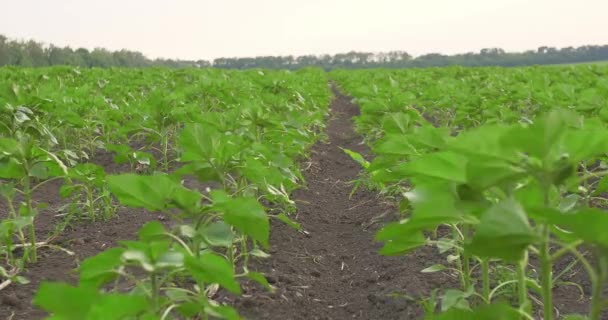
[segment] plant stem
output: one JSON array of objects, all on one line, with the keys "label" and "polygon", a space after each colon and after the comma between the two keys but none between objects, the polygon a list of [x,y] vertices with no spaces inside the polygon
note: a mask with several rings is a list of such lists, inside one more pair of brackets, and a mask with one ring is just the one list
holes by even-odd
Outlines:
[{"label": "plant stem", "polygon": [[32,216],[32,222],[29,228],[30,246],[27,251],[31,254],[31,259],[27,259],[31,262],[35,263],[37,260],[36,236],[35,229],[35,225],[33,220],[35,217],[32,206],[32,198],[31,183],[29,175],[29,170],[26,170],[26,177],[24,178],[23,189],[26,205],[28,212],[28,214]]},{"label": "plant stem", "polygon": [[518,300],[520,308],[528,314],[532,314],[532,305],[528,299],[528,294],[526,276],[526,270],[528,262],[528,252],[525,250],[523,259],[519,261],[517,270],[518,290]]},{"label": "plant stem", "polygon": [[162,131],[164,134],[162,138],[163,150],[162,148],[163,156],[163,168],[167,173],[169,170],[168,150],[169,139],[168,134],[168,133]]},{"label": "plant stem", "polygon": [[541,231],[543,238],[543,242],[540,249],[539,255],[541,266],[541,281],[543,304],[544,310],[543,312],[544,320],[552,320],[554,317],[553,310],[552,291],[553,287],[552,274],[552,262],[549,245],[549,229],[547,225],[543,225]]},{"label": "plant stem", "polygon": [[151,296],[155,312],[158,312],[159,308],[158,299],[158,290],[157,277],[156,275],[153,271],[150,276],[151,278]]},{"label": "plant stem", "polygon": [[482,292],[483,300],[484,298],[486,304],[490,304],[491,303],[490,298],[491,300],[490,294],[491,290],[490,289],[490,268],[489,259],[484,259],[481,261],[482,275],[482,286],[483,284]]},{"label": "plant stem", "polygon": [[[470,256],[463,251],[460,253],[462,257],[462,271],[464,279],[464,291],[467,293],[471,286],[470,265]],[[463,236],[462,242],[465,243],[469,234],[469,229],[468,225],[464,225],[463,228],[462,232]]]}]

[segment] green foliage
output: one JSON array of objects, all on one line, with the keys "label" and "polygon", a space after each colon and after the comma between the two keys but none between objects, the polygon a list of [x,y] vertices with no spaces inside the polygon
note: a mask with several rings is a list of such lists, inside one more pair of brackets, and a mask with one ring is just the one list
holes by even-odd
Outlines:
[{"label": "green foliage", "polygon": [[[361,106],[362,114],[356,119],[358,130],[365,135],[376,156],[369,165],[362,165],[368,175],[384,189],[400,189],[406,205],[401,207],[409,217],[401,221],[388,224],[377,233],[376,239],[385,243],[380,253],[387,255],[405,254],[425,245],[435,246],[447,255],[447,265],[430,266],[422,272],[456,271],[460,276],[461,288],[446,289],[441,297],[443,313],[429,317],[440,319],[493,319],[500,314],[509,319],[532,318],[535,307],[541,308],[544,319],[554,319],[552,291],[559,281],[554,272],[555,263],[567,253],[574,255],[591,280],[592,294],[588,319],[599,319],[604,306],[602,288],[608,274],[604,264],[607,258],[605,231],[608,226],[606,211],[589,206],[605,191],[605,163],[608,152],[608,129],[602,114],[608,98],[608,88],[599,75],[606,74],[608,68],[569,68],[473,69],[455,68],[406,71],[336,71],[332,74],[349,93],[354,95]],[[509,285],[517,286],[516,312],[509,307],[496,305],[499,289]],[[497,270],[513,270],[512,280],[498,283],[492,277]],[[451,236],[435,239],[439,227],[450,229]],[[540,305],[534,305],[529,290],[541,296]],[[594,260],[587,258],[586,247],[594,247]],[[530,278],[529,268],[538,268],[538,279]],[[529,256],[535,256],[536,266],[529,265]],[[415,117],[412,110],[418,110],[423,117]],[[394,114],[402,114],[397,122]]]},{"label": "green foliage", "polygon": [[[0,275],[19,283],[26,281],[17,275],[28,262],[34,262],[37,245],[33,219],[43,208],[36,204],[33,193],[38,187],[56,180],[61,180],[60,194],[69,201],[61,210],[67,209],[65,225],[75,218],[110,219],[121,205],[153,211],[170,219],[171,229],[159,222],[150,222],[140,229],[137,240],[126,241],[82,262],[78,287],[49,283],[41,287],[35,302],[55,319],[101,319],[110,310],[117,319],[219,318],[238,319],[237,311],[212,300],[219,287],[237,295],[241,292],[239,280],[246,277],[272,291],[263,275],[249,270],[249,259],[269,257],[261,248],[269,248],[270,216],[298,228],[288,215],[295,207],[289,195],[304,182],[297,161],[307,156],[309,147],[321,137],[330,97],[325,74],[320,70],[292,72],[146,69],[85,70],[58,67],[45,69],[6,68],[0,75],[0,174],[0,193],[10,205],[9,217],[0,222],[1,263],[17,271]],[[116,164],[105,169],[95,164],[99,156],[113,158]],[[18,246],[25,248],[23,257],[16,255]],[[269,216],[262,202],[273,209]],[[71,300],[69,304],[59,304],[63,298]],[[125,290],[126,282],[134,284]]]}]

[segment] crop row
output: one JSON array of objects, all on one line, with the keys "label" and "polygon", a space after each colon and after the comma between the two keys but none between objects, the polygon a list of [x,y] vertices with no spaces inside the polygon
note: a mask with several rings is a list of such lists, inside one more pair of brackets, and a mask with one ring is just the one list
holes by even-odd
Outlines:
[{"label": "crop row", "polygon": [[[53,181],[61,181],[60,194],[67,202],[65,218],[68,222],[111,219],[119,205],[142,208],[165,215],[171,223],[149,222],[139,230],[137,240],[121,241],[119,245],[83,261],[79,268],[79,283],[75,286],[63,283],[42,283],[34,302],[57,319],[160,319],[217,317],[237,320],[238,314],[231,307],[217,304],[211,298],[219,288],[236,294],[240,293],[239,279],[251,279],[272,290],[263,275],[248,269],[250,257],[265,257],[269,242],[269,218],[278,219],[298,229],[287,215],[295,208],[289,194],[303,183],[297,161],[306,157],[309,147],[321,137],[330,96],[325,73],[314,69],[295,72],[148,69],[144,70],[100,69],[83,70],[59,67],[43,69],[4,68],[0,75],[0,191],[7,213],[0,216],[0,283],[27,282],[19,273],[37,260],[39,248],[52,246],[48,241],[38,241],[36,233],[36,216],[53,213],[34,197],[36,189]],[[109,172],[95,161],[101,153],[111,153],[124,172]],[[186,187],[184,180],[196,180],[195,187]]]},{"label": "crop row", "polygon": [[[401,220],[387,225],[376,234],[377,240],[384,243],[381,253],[387,255],[405,254],[423,246],[434,246],[445,256],[445,263],[427,267],[422,272],[448,272],[461,280],[457,288],[440,288],[422,299],[429,319],[552,319],[567,310],[557,310],[552,291],[558,286],[569,286],[591,296],[587,315],[566,315],[565,319],[600,319],[607,305],[603,290],[608,278],[608,216],[604,194],[608,189],[606,156],[608,152],[608,67],[578,66],[573,67],[491,68],[448,68],[408,70],[333,71],[332,75],[342,89],[355,98],[363,113],[356,120],[358,129],[372,148],[375,158],[369,163],[353,152],[347,151],[366,169],[362,179],[367,185],[400,202]],[[584,270],[591,285],[566,281],[563,277],[572,270]],[[568,257],[568,261],[560,270],[555,266]]]}]

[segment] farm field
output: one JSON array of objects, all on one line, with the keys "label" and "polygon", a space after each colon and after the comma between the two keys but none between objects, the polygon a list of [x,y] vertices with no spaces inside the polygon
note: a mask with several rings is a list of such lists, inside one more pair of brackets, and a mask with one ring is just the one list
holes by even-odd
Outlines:
[{"label": "farm field", "polygon": [[381,70],[230,71],[214,69],[148,69],[0,68],[0,315],[12,319],[122,319],[493,319],[607,319],[608,241],[606,237],[608,177],[608,67],[603,64],[520,68],[444,68]]}]

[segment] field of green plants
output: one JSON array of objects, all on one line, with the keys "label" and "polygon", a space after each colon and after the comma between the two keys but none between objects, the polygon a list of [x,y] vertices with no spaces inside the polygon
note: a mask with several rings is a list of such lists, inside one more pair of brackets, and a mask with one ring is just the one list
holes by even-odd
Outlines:
[{"label": "field of green plants", "polygon": [[[400,201],[402,220],[387,225],[377,233],[376,239],[384,243],[381,253],[387,255],[406,254],[422,246],[436,246],[446,263],[428,266],[422,273],[451,272],[459,275],[460,287],[442,289],[438,296],[429,297],[427,311],[432,314],[437,308],[444,312],[433,319],[497,319],[499,314],[504,319],[553,319],[557,316],[567,319],[600,319],[608,301],[604,294],[608,271],[608,217],[605,193],[608,189],[606,154],[608,150],[608,68],[597,66],[564,68],[451,68],[387,71],[338,71],[332,74],[344,90],[355,98],[363,114],[356,119],[357,128],[372,148],[375,156],[370,163],[354,152],[348,152],[365,168],[364,182],[386,195]],[[591,291],[589,311],[587,315],[564,315],[569,310],[555,310],[552,295],[555,286],[571,286],[571,290]],[[583,288],[581,284],[564,282],[561,277],[574,268],[584,269],[590,282],[590,288]],[[565,265],[559,263],[567,256],[575,258]]]},{"label": "field of green plants", "polygon": [[[239,294],[238,279],[247,278],[268,286],[263,274],[248,271],[249,257],[265,257],[269,236],[269,219],[277,219],[298,228],[287,215],[295,209],[288,195],[303,183],[297,161],[305,158],[309,147],[321,136],[330,96],[325,73],[318,70],[293,72],[273,71],[234,72],[214,70],[80,70],[70,68],[4,69],[0,72],[0,169],[2,204],[0,231],[0,280],[3,287],[28,281],[19,274],[37,261],[38,251],[53,244],[36,233],[37,215],[55,213],[33,196],[36,189],[55,180],[61,180],[60,193],[67,205],[61,208],[63,230],[76,221],[112,219],[118,205],[144,208],[150,211],[165,213],[172,221],[167,225],[157,221],[149,222],[139,230],[137,240],[125,241],[83,261],[78,270],[78,285],[48,282],[40,286],[33,303],[52,314],[54,319],[170,319],[178,316],[190,319],[211,316],[235,320],[238,316],[232,308],[215,304],[208,299],[208,292],[222,289]],[[130,172],[109,174],[95,160],[100,151],[112,151],[114,163],[128,163]],[[188,188],[182,183],[188,176],[200,182],[197,188]],[[125,281],[133,285],[129,293],[123,291]]]},{"label": "field of green plants", "polygon": [[[214,301],[217,291],[240,295],[242,282],[254,282],[272,292],[275,287],[251,265],[269,258],[271,219],[301,231],[292,192],[307,185],[303,175],[312,145],[323,143],[331,99],[330,80],[359,106],[362,113],[353,119],[360,138],[374,152],[371,160],[352,150],[344,149],[363,169],[353,187],[377,192],[378,200],[398,203],[397,220],[382,226],[376,234],[383,255],[406,255],[422,247],[434,247],[444,263],[427,266],[420,274],[447,273],[457,276],[459,287],[439,287],[419,300],[427,319],[606,319],[608,264],[608,65],[582,65],[558,67],[500,68],[449,68],[374,70],[231,71],[212,69],[150,69],[0,68],[0,292],[27,284],[26,270],[39,262],[40,251],[70,251],[52,240],[78,225],[114,220],[120,207],[139,208],[165,216],[142,225],[135,240],[124,234],[118,244],[80,262],[77,283],[46,281],[39,286],[32,303],[58,320],[113,319],[241,319],[235,307]],[[555,305],[554,289],[564,286],[588,299],[588,313],[575,315]],[[55,185],[63,202],[46,204],[36,192],[48,185]],[[564,275],[575,270],[585,274],[585,284],[568,280]],[[55,227],[40,226],[41,216],[55,216]]]}]

